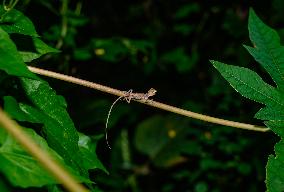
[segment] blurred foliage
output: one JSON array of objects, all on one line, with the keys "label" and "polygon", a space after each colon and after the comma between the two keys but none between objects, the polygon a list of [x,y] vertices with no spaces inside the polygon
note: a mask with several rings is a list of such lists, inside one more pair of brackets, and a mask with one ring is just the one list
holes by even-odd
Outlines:
[{"label": "blurred foliage", "polygon": [[[262,69],[257,66],[241,44],[248,44],[247,20],[249,7],[253,7],[264,21],[278,30],[283,36],[283,12],[284,2],[279,0],[267,1],[188,1],[181,0],[173,1],[153,1],[149,0],[129,1],[109,1],[63,0],[58,1],[40,0],[26,0],[18,3],[17,8],[25,13],[35,25],[40,36],[47,44],[60,50],[59,54],[43,56],[29,64],[75,76],[123,90],[133,89],[138,92],[145,92],[151,87],[158,90],[156,100],[197,112],[232,120],[258,124],[262,123],[252,118],[260,106],[242,98],[223,80],[207,60],[212,59],[221,60],[232,64],[237,63],[244,67],[253,65],[254,70],[263,75]],[[199,192],[214,191],[265,191],[265,167],[268,155],[272,153],[274,143],[278,139],[271,134],[251,132],[201,122],[133,103],[128,104],[120,102],[115,106],[110,118],[109,140],[112,146],[111,151],[107,148],[105,140],[101,138],[96,144],[98,157],[103,163],[109,174],[101,170],[90,170],[91,179],[95,181],[99,191],[190,191]],[[96,140],[103,134],[108,109],[115,98],[95,91],[48,78],[49,83],[58,93],[66,98],[69,112],[78,130],[88,136],[97,135]],[[0,182],[0,189],[4,191],[12,187],[7,181]],[[94,149],[93,144],[89,143],[90,149],[85,155],[89,156]],[[86,162],[86,166],[91,166],[92,162]],[[271,81],[268,76],[264,74],[266,80]]]}]

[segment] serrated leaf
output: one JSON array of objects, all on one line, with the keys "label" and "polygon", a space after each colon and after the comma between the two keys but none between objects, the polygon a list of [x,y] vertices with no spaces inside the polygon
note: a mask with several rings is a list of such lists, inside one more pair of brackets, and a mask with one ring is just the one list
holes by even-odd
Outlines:
[{"label": "serrated leaf", "polygon": [[[22,187],[40,187],[45,185],[54,184],[58,184],[58,182],[38,163],[36,159],[35,159],[26,152],[17,141],[8,134],[6,134],[6,139],[1,141],[0,154],[0,170],[6,177],[10,181],[12,185]],[[23,129],[28,136],[43,150],[52,158],[58,162],[62,165],[64,165],[63,159],[54,151],[49,147],[45,140],[38,135],[34,130],[25,128]],[[65,165],[66,168],[80,181],[89,181],[81,177],[73,170],[69,167]],[[4,130],[5,129],[1,128],[1,136]]]},{"label": "serrated leaf", "polygon": [[6,32],[0,27],[0,70],[2,70],[11,75],[26,77],[37,79],[36,75],[35,75],[28,70],[20,55],[19,54],[15,45]]},{"label": "serrated leaf", "polygon": [[274,155],[270,155],[266,166],[266,181],[267,191],[270,192],[280,192],[284,191],[284,173],[283,175],[284,169],[284,165],[283,167],[284,161],[284,155],[283,157],[284,151],[284,142],[282,139],[280,142],[275,145],[275,157]]},{"label": "serrated leaf", "polygon": [[282,108],[277,106],[273,107],[265,106],[267,107],[265,107],[261,109],[255,114],[255,118],[263,120],[284,120],[284,112]]},{"label": "serrated leaf", "polygon": [[251,70],[243,67],[234,66],[225,64],[220,62],[211,60],[211,62],[214,66],[221,74],[230,84],[233,88],[243,96],[260,103],[265,104],[272,107],[278,106],[284,109],[284,98],[279,91],[278,91],[273,87],[263,81],[261,77],[258,74]]},{"label": "serrated leaf", "polygon": [[278,35],[275,30],[272,29],[265,25],[256,15],[252,9],[250,10],[249,25],[250,38],[255,48],[244,46],[257,61],[261,64],[270,75],[276,84],[278,89],[275,88],[267,84],[254,72],[245,68],[227,65],[219,62],[211,61],[213,64],[230,84],[239,92],[244,96],[248,98],[267,105],[254,116],[264,120],[270,120],[265,123],[270,129],[281,137],[281,141],[275,145],[275,156],[270,154],[266,168],[267,175],[266,180],[266,184],[268,192],[280,192],[284,191],[284,170],[283,166],[284,162],[284,144],[283,140],[284,134],[284,112],[283,104],[284,100],[283,96],[284,86],[284,47],[280,45],[280,40]]},{"label": "serrated leaf", "polygon": [[38,37],[38,35],[33,24],[31,20],[22,13],[19,11],[15,9],[13,9],[7,13],[6,12],[3,7],[4,6],[0,5],[0,15],[6,14],[4,16],[0,22],[0,27],[6,31],[8,33],[15,33],[32,36],[37,37]]},{"label": "serrated leaf", "polygon": [[[282,139],[284,136],[284,121],[280,120],[270,120],[272,121],[267,121],[266,120],[265,125],[268,127],[274,132],[280,136]],[[284,180],[283,181],[284,183]]]},{"label": "serrated leaf", "polygon": [[41,40],[39,38],[33,37],[32,36],[33,45],[35,49],[34,51],[19,51],[20,55],[21,55],[24,62],[31,62],[31,61],[40,57],[48,53],[56,53],[60,52],[60,51],[56,49],[49,46]]},{"label": "serrated leaf", "polygon": [[276,31],[266,25],[260,20],[252,9],[250,9],[249,22],[249,35],[254,47],[244,46],[249,52],[255,59],[255,60],[261,64],[270,75],[276,84],[279,89],[283,91],[284,89],[284,47],[280,45],[280,39]]}]

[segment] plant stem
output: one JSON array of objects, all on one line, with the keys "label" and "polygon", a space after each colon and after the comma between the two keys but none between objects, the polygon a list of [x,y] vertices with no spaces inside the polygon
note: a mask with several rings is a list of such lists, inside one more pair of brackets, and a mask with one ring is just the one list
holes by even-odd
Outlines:
[{"label": "plant stem", "polygon": [[65,169],[52,159],[31,139],[29,137],[15,121],[11,120],[5,112],[0,108],[0,125],[18,141],[28,152],[40,162],[42,166],[46,169],[67,189],[71,192],[87,192],[88,190],[76,181]]},{"label": "plant stem", "polygon": [[63,0],[62,3],[62,7],[60,11],[62,21],[61,22],[61,28],[60,37],[55,47],[58,49],[60,49],[62,47],[65,36],[66,37],[68,29],[68,24],[67,17],[68,5],[69,1],[67,0]]},{"label": "plant stem", "polygon": [[0,18],[0,21],[4,21],[3,20],[6,15],[7,14],[14,8],[19,1],[20,0],[17,0],[13,1],[15,0],[10,0],[9,4],[7,6],[6,4],[6,0],[3,0],[3,7],[5,11],[6,12],[2,14]]},{"label": "plant stem", "polygon": [[[269,131],[270,129],[265,127],[249,124],[231,121],[214,117],[209,116],[193,112],[165,104],[159,102],[153,101],[148,102],[143,100],[135,100],[135,101],[154,107],[168,111],[185,116],[192,118],[197,119],[204,121],[221,125],[248,130],[254,131],[265,132]],[[111,94],[121,97],[123,97],[125,93],[125,92],[115,89],[102,85],[84,80],[77,78],[50,71],[28,66],[29,70],[37,74],[57,79],[69,82],[87,87],[94,89]]]}]

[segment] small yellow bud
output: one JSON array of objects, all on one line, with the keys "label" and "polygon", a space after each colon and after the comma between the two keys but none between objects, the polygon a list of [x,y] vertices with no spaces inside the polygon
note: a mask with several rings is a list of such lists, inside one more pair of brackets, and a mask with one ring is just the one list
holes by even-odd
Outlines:
[{"label": "small yellow bud", "polygon": [[176,131],[172,129],[168,131],[168,134],[169,138],[175,138],[176,136]]},{"label": "small yellow bud", "polygon": [[94,51],[96,55],[100,56],[105,54],[105,49],[99,48],[97,49],[94,50]]}]

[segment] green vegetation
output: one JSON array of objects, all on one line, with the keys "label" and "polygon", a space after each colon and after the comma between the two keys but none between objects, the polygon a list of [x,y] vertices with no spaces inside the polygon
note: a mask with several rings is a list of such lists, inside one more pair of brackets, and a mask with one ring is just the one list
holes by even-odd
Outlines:
[{"label": "green vegetation", "polygon": [[[59,163],[91,191],[192,191],[196,192],[247,191],[257,192],[262,191],[279,192],[284,191],[283,171],[284,167],[283,143],[284,131],[284,50],[281,44],[284,2],[278,0],[262,3],[243,4],[239,2],[221,3],[173,1],[136,1],[138,2],[63,0],[59,1],[37,0],[31,1],[5,0],[0,7],[0,87],[1,108],[23,128],[24,132],[50,156]],[[28,66],[33,66],[74,76],[125,91],[132,89],[136,92],[146,92],[152,87],[159,91],[152,99],[192,111],[229,120],[267,126],[273,131],[267,132],[258,132],[232,128],[200,121],[135,103],[118,102],[113,108],[109,121],[108,138],[112,149],[108,148],[104,135],[107,115],[109,108],[116,97],[73,84],[37,75],[29,71]],[[29,153],[2,126],[0,130],[0,191],[42,191],[57,192],[64,191],[61,182],[57,180]],[[241,65],[240,66],[224,64],[215,60]],[[253,46],[248,46],[250,38]],[[242,96],[254,101],[245,100]],[[234,89],[229,86],[227,80]]]}]

